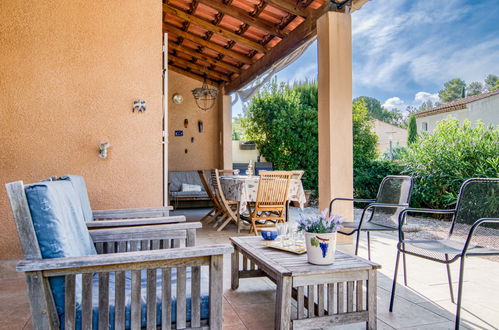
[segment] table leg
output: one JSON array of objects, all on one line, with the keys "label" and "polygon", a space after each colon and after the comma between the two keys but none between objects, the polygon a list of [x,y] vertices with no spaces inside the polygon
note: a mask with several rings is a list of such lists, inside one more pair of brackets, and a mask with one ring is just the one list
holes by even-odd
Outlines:
[{"label": "table leg", "polygon": [[368,320],[366,325],[366,329],[370,330],[377,329],[377,316],[376,318],[377,312],[377,275],[376,270],[370,270],[368,277],[367,300]]},{"label": "table leg", "polygon": [[232,252],[231,265],[231,286],[232,290],[234,290],[238,289],[239,285],[239,252],[237,248],[233,244],[234,250],[233,254]]},{"label": "table leg", "polygon": [[276,302],[275,317],[275,329],[280,330],[286,330],[291,329],[291,306],[292,278],[289,276],[284,276],[279,278],[277,282]]},{"label": "table leg", "polygon": [[288,199],[286,202],[285,214],[286,212],[285,217],[286,222],[289,222],[289,206],[290,202]]}]

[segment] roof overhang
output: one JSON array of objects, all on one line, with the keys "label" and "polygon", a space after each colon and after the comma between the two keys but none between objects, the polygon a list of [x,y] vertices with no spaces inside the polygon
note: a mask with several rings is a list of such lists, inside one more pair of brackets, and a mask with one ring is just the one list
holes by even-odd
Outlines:
[{"label": "roof overhang", "polygon": [[168,65],[171,70],[201,81],[206,78],[209,83],[223,89],[226,94],[242,87],[266,71],[276,62],[290,54],[316,35],[316,23],[318,18],[328,11],[359,10],[368,0],[332,1],[328,0],[302,0],[297,2],[290,0],[164,0],[163,5],[164,22],[163,30],[168,33]]}]

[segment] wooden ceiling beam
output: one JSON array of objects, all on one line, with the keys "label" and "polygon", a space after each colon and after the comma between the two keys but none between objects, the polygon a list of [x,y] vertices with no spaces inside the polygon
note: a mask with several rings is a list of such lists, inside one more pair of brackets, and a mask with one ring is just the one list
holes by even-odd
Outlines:
[{"label": "wooden ceiling beam", "polygon": [[[170,70],[186,76],[193,79],[197,80],[201,82],[204,82],[204,77],[195,73],[191,72],[173,65],[169,64],[168,66],[168,70]],[[211,79],[207,78],[207,83],[215,87],[220,88],[220,83]]]},{"label": "wooden ceiling beam", "polygon": [[290,54],[310,39],[316,32],[316,21],[320,16],[332,8],[328,0],[320,8],[316,10],[286,37],[270,50],[266,55],[262,57],[248,69],[244,71],[236,78],[230,82],[225,87],[225,93],[229,93],[242,87],[253,80],[259,75],[264,73],[266,71],[276,62],[282,58]]},{"label": "wooden ceiling beam", "polygon": [[230,64],[220,61],[215,58],[197,51],[191,48],[169,41],[168,49],[173,49],[177,51],[188,55],[200,60],[207,62],[211,64],[227,70],[234,73],[239,73],[242,71],[239,68]]},{"label": "wooden ceiling beam", "polygon": [[185,32],[178,28],[170,24],[164,23],[163,27],[165,30],[173,35],[187,39],[202,46],[206,47],[224,55],[246,64],[250,64],[254,63],[254,60],[238,52],[228,49],[213,42],[208,41],[198,36],[191,33]]},{"label": "wooden ceiling beam", "polygon": [[[282,10],[297,16],[300,16],[305,18],[311,15],[312,14],[312,10],[310,9],[304,8],[287,0],[263,0],[267,3]],[[330,0],[326,0],[327,3]]]},{"label": "wooden ceiling beam", "polygon": [[237,7],[232,5],[227,5],[222,2],[218,0],[199,0],[199,2],[208,6],[225,14],[233,17],[245,23],[255,27],[265,32],[273,35],[282,38],[286,37],[286,34],[279,30],[278,26],[257,17],[251,15],[243,9]]},{"label": "wooden ceiling beam", "polygon": [[177,17],[214,33],[220,34],[222,36],[230,40],[233,40],[252,49],[254,49],[265,54],[268,50],[264,46],[257,42],[246,37],[240,35],[230,30],[213,24],[203,19],[193,15],[191,15],[179,9],[167,4],[163,4],[163,11],[169,14]]},{"label": "wooden ceiling beam", "polygon": [[169,63],[170,61],[177,64],[177,65],[200,71],[201,72],[205,72],[207,77],[211,77],[213,80],[213,78],[217,80],[229,81],[229,80],[228,76],[208,69],[200,64],[191,62],[182,58],[177,57],[172,55],[173,54],[168,54],[168,59]]}]

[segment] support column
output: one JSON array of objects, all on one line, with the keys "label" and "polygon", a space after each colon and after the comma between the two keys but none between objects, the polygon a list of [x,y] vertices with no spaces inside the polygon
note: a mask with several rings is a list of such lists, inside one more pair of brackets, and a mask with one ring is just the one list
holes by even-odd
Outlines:
[{"label": "support column", "polygon": [[[319,203],[320,209],[327,208],[331,199],[338,197],[352,198],[353,194],[353,143],[352,120],[352,46],[351,17],[349,13],[327,12],[317,21],[318,57],[318,109],[319,161]],[[334,212],[339,214],[351,221],[353,220],[353,204],[346,202],[337,202],[334,206]]]},{"label": "support column", "polygon": [[232,169],[232,110],[231,99],[230,95],[226,95],[221,89],[218,97],[219,121],[219,169]]}]

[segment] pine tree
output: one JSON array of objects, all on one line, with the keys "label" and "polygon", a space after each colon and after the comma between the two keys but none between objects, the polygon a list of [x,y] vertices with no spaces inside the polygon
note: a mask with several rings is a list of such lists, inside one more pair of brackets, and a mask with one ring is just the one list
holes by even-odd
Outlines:
[{"label": "pine tree", "polygon": [[417,127],[416,118],[414,114],[411,114],[408,125],[408,136],[407,141],[409,146],[415,142],[416,142],[418,136],[417,131]]}]

